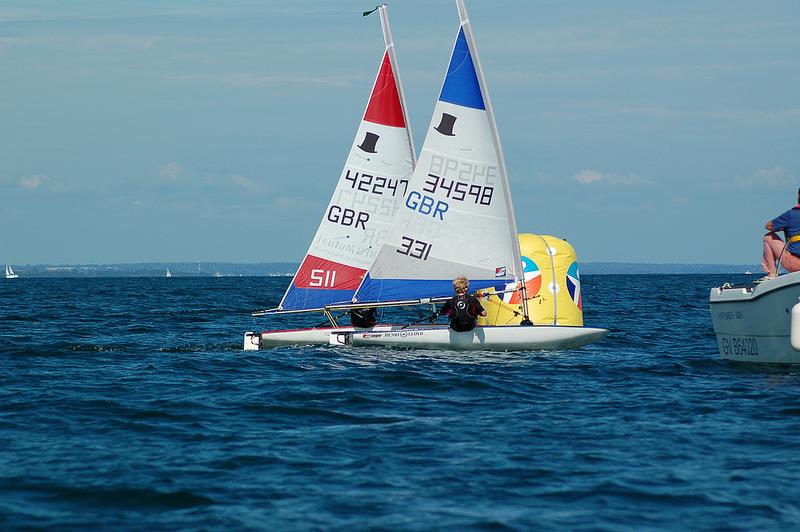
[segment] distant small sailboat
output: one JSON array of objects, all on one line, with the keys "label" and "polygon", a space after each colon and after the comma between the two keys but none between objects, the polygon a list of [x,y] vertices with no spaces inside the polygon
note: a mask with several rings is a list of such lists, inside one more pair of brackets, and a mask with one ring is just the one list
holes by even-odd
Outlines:
[{"label": "distant small sailboat", "polygon": [[5,278],[8,279],[14,279],[19,278],[19,275],[14,272],[11,266],[12,265],[7,264],[5,268]]},{"label": "distant small sailboat", "polygon": [[170,278],[172,277],[172,275],[169,269],[167,267],[165,277]]}]

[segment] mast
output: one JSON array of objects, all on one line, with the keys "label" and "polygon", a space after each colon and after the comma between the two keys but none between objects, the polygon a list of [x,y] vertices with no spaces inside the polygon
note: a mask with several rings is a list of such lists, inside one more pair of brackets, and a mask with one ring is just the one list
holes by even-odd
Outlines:
[{"label": "mast", "polygon": [[474,41],[468,15],[463,0],[456,0],[459,17],[476,71],[487,114],[489,119],[492,136],[496,150],[500,174],[504,184],[504,194],[508,210],[511,241],[514,257],[514,263],[513,267],[515,280],[519,283],[521,290],[524,321],[523,324],[530,324],[526,289],[522,265],[521,256],[514,210],[504,157],[498,133],[492,106],[479,57]]},{"label": "mast", "polygon": [[405,124],[408,135],[409,143],[412,149],[411,152],[413,166],[416,166],[417,159],[409,118],[408,120],[406,101],[397,63],[388,17],[388,5],[384,3],[379,8],[380,20],[386,47],[386,53],[388,54],[401,104]]}]

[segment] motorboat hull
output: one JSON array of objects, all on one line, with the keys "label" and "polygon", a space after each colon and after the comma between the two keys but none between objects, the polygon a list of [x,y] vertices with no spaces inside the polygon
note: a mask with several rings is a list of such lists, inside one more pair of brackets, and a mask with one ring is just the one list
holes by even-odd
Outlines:
[{"label": "motorboat hull", "polygon": [[791,312],[800,297],[800,272],[784,275],[772,280],[755,285],[734,287],[728,285],[711,289],[709,300],[713,326],[722,359],[764,363],[800,363],[800,353],[791,346]]},{"label": "motorboat hull", "polygon": [[369,329],[356,329],[351,327],[291,330],[287,331],[269,331],[245,334],[245,350],[272,346],[306,344],[372,346],[385,346],[414,349],[438,349],[499,351],[561,349],[577,348],[599,340],[608,333],[607,329],[560,326],[480,326],[469,332],[456,332],[443,325],[408,326],[398,325],[379,325]]}]

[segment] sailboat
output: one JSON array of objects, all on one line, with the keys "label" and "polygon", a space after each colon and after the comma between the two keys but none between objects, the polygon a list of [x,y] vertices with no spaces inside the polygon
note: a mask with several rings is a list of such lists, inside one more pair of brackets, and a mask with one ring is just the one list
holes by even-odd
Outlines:
[{"label": "sailboat", "polygon": [[[607,333],[605,329],[559,326],[529,326],[526,290],[514,212],[503,155],[489,97],[463,1],[457,0],[460,23],[447,71],[419,159],[403,189],[399,209],[386,221],[385,238],[371,242],[368,265],[350,277],[354,283],[328,301],[304,293],[301,308],[286,305],[294,302],[285,296],[278,308],[253,314],[263,315],[314,310],[324,312],[333,327],[245,334],[245,349],[257,349],[262,346],[303,343],[317,343],[490,350],[564,348],[577,347],[599,339]],[[453,295],[452,279],[462,273],[470,279],[470,289],[502,294],[509,286],[520,295],[522,315],[517,326],[480,326],[470,332],[456,332],[441,323],[421,326],[397,325],[377,325],[368,329],[338,326],[332,312],[346,309],[411,305],[431,305],[448,299]],[[319,266],[317,278],[322,285],[339,270]],[[292,284],[306,280],[302,264]],[[380,12],[385,22],[384,6]],[[386,20],[383,33],[388,34]]]},{"label": "sailboat", "polygon": [[170,271],[168,267],[166,270],[165,277],[170,278],[172,277],[171,271]]},{"label": "sailboat", "polygon": [[19,278],[19,275],[14,272],[10,264],[6,264],[5,271],[5,278],[8,279],[14,279]]}]

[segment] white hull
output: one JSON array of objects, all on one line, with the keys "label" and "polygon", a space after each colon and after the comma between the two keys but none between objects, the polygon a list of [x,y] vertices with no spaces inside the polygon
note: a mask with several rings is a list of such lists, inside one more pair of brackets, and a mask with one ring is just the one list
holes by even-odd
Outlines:
[{"label": "white hull", "polygon": [[[339,341],[337,336],[351,334],[357,330],[353,327],[324,327],[320,328],[285,330],[265,331],[261,333],[245,333],[245,350],[248,350],[247,341],[248,335],[260,337],[260,342],[257,337],[252,339],[261,347],[270,347],[290,345],[327,345],[331,344],[338,345],[344,344],[344,341]],[[361,331],[389,331],[393,329],[400,329],[403,325],[378,325],[370,329],[357,329]]]},{"label": "white hull", "polygon": [[714,331],[717,337],[719,351],[722,358],[731,360],[766,363],[800,363],[800,353],[792,348],[790,337],[791,327],[791,311],[800,296],[800,272],[785,275],[754,286],[711,289],[709,301]]},{"label": "white hull", "polygon": [[609,332],[604,329],[580,327],[552,326],[515,327],[479,327],[469,332],[456,332],[443,325],[416,326],[406,327],[399,325],[379,325],[371,329],[355,329],[351,327],[273,331],[245,334],[245,350],[253,350],[263,347],[304,344],[370,346],[386,346],[417,349],[488,350],[497,351],[520,350],[563,349],[580,347],[601,339]]}]

